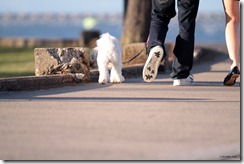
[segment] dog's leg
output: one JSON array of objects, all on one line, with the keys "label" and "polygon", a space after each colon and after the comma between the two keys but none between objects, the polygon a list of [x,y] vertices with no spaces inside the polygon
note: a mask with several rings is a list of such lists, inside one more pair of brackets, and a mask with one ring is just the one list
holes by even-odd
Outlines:
[{"label": "dog's leg", "polygon": [[116,74],[115,69],[113,64],[111,64],[112,66],[110,74],[110,82],[112,83],[116,83],[117,79],[116,81]]},{"label": "dog's leg", "polygon": [[101,84],[105,84],[108,83],[109,71],[106,64],[102,63],[98,63],[99,76],[99,80],[97,81]]},{"label": "dog's leg", "polygon": [[111,83],[120,83],[124,81],[125,80],[122,74],[122,64],[116,63],[112,63],[112,67],[111,71],[110,80]]}]

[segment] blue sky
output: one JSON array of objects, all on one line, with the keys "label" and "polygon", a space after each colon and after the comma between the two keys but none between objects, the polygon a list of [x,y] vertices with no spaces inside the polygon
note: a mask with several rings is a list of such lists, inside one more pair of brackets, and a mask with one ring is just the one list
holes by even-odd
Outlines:
[{"label": "blue sky", "polygon": [[[0,12],[45,12],[74,13],[81,12],[102,13],[106,12],[109,13],[121,13],[123,10],[123,0],[1,0],[0,3]],[[222,0],[200,0],[200,5],[199,12],[223,12]]]}]

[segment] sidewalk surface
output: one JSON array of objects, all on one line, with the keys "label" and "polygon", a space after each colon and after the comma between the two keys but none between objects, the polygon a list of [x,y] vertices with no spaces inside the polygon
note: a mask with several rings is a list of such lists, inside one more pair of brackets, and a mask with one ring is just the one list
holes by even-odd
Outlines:
[{"label": "sidewalk surface", "polygon": [[173,87],[169,72],[159,74],[156,80],[151,83],[145,83],[142,78],[126,79],[126,83],[101,85],[97,83],[91,83],[59,88],[32,91],[10,92],[0,92],[0,159],[9,160],[221,160],[225,159],[232,160],[240,160],[240,87],[239,78],[237,84],[231,87],[223,86],[222,82],[229,70],[229,63],[228,56],[215,56],[211,61],[196,63],[193,69],[193,73],[197,81],[194,86],[182,87]]}]

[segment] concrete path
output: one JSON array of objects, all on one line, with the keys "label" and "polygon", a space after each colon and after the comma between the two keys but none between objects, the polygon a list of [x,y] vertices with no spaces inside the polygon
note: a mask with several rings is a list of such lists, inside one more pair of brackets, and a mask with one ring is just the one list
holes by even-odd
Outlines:
[{"label": "concrete path", "polygon": [[194,86],[182,87],[173,87],[169,76],[170,72],[158,75],[157,79],[151,83],[145,83],[141,78],[127,79],[125,83],[114,85],[100,85],[96,83],[83,84],[78,86],[65,87],[45,90],[14,92],[0,92],[0,159],[9,160],[221,160],[225,159],[230,160],[240,159],[240,79],[235,86],[229,87],[223,86],[222,82],[229,69],[229,62],[227,56],[217,56],[210,61],[195,64],[193,72],[197,81]]}]

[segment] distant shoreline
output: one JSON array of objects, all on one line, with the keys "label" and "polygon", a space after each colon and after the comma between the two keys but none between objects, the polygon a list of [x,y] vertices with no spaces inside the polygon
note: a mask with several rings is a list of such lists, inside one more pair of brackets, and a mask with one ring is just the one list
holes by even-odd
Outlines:
[{"label": "distant shoreline", "polygon": [[[56,14],[58,13],[50,14],[38,14],[26,13],[18,14],[4,13],[0,13],[0,37],[5,38],[5,37],[16,38],[24,38],[47,39],[45,40],[54,39],[77,40],[80,38],[80,33],[86,29],[83,27],[82,20],[87,17],[92,17],[96,19],[97,23],[92,30],[100,31],[101,34],[107,32],[111,33],[113,35],[117,38],[121,38],[123,30],[123,14],[91,14],[87,13],[79,14]],[[200,13],[197,18],[196,35],[196,42],[218,42],[225,43],[224,31],[225,33],[225,16],[221,13],[215,13],[217,14],[209,13]],[[174,41],[178,32],[178,24],[177,17],[174,17],[171,21],[169,25],[169,30],[167,36],[166,41]]]}]

